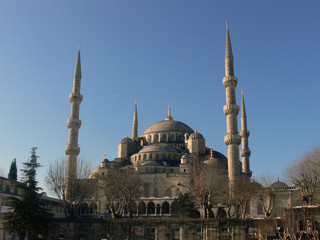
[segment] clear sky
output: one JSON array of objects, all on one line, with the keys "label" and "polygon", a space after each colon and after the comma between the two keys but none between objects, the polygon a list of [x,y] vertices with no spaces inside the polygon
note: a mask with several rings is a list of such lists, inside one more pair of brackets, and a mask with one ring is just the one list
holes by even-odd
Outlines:
[{"label": "clear sky", "polygon": [[7,174],[12,159],[16,157],[19,170],[30,155],[30,147],[38,146],[39,161],[43,166],[39,171],[39,180],[43,188],[46,171],[51,161],[65,156],[63,148],[67,145],[68,131],[66,123],[70,113],[70,103],[68,97],[72,90],[73,75],[79,41],[81,41],[82,79],[82,93],[84,97],[80,109],[81,128],[79,133],[80,157],[90,162],[93,168],[101,162],[105,151],[109,160],[117,157],[118,142],[128,133],[131,137],[131,131],[135,96],[138,101],[139,134],[143,133],[148,127],[166,117],[169,102],[172,107],[172,118],[183,122],[202,133],[208,145],[226,155],[227,149],[223,139],[226,132],[226,119],[222,109],[225,103],[225,90],[223,86],[225,42],[225,21],[229,18],[231,39],[235,61],[235,74],[238,78],[237,101],[240,106],[241,89],[244,89],[249,129],[251,133],[249,140],[251,151],[251,168],[255,177],[270,173],[281,179],[283,171],[289,163],[318,144],[320,139],[319,110],[320,1],[283,0],[279,1],[232,1],[146,0],[124,1],[120,0],[98,1],[2,1],[0,11],[0,166]]}]

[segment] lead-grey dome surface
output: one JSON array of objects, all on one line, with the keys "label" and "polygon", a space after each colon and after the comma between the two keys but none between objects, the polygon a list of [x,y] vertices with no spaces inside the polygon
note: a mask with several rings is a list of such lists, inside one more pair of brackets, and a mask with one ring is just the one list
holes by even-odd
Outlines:
[{"label": "lead-grey dome surface", "polygon": [[166,144],[163,144],[159,143],[161,144],[156,144],[148,145],[142,148],[139,152],[140,153],[157,152],[178,152],[175,148],[171,146]]},{"label": "lead-grey dome surface", "polygon": [[164,120],[159,122],[158,122],[149,127],[144,133],[145,134],[149,133],[166,132],[176,132],[189,133],[193,133],[194,131],[187,125],[186,124],[179,121],[173,120]]}]

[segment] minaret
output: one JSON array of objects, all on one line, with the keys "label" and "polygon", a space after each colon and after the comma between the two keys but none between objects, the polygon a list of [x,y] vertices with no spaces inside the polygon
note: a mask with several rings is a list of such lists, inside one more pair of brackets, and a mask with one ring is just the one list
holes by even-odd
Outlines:
[{"label": "minaret", "polygon": [[229,31],[228,20],[227,23],[226,45],[225,60],[225,76],[223,79],[223,84],[226,89],[226,105],[222,108],[226,116],[227,129],[227,133],[224,139],[225,143],[228,148],[228,174],[230,186],[232,186],[241,172],[240,166],[239,155],[239,146],[241,139],[239,135],[238,136],[237,116],[239,112],[239,107],[236,103],[235,89],[237,85],[237,79],[234,75],[233,56],[230,38]]},{"label": "minaret", "polygon": [[80,49],[80,42],[79,44],[78,54],[73,80],[73,90],[69,97],[71,104],[71,110],[70,117],[67,121],[67,123],[69,130],[68,144],[65,148],[65,152],[67,156],[66,175],[66,197],[68,201],[70,198],[70,194],[72,182],[76,179],[77,165],[77,157],[80,153],[80,149],[78,146],[78,135],[79,129],[81,125],[81,120],[79,120],[79,116],[80,104],[83,98],[84,97],[80,94],[81,80],[82,77],[81,72]]},{"label": "minaret", "polygon": [[241,130],[240,134],[242,142],[241,145],[242,145],[242,149],[240,153],[242,158],[242,172],[247,175],[251,177],[252,172],[250,170],[250,164],[249,159],[251,152],[249,148],[248,140],[249,134],[250,136],[250,131],[247,130],[247,121],[245,105],[243,92],[243,88],[242,91],[242,100],[241,119]]},{"label": "minaret", "polygon": [[137,99],[135,99],[135,107],[133,119],[132,134],[132,140],[135,140],[133,141],[137,140],[138,134],[138,122],[137,107]]}]

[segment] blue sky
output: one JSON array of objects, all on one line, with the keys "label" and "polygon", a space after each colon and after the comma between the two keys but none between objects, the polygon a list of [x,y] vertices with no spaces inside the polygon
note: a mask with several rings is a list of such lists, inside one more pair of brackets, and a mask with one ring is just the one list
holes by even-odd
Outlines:
[{"label": "blue sky", "polygon": [[172,107],[172,116],[202,133],[210,146],[226,155],[227,149],[223,140],[226,130],[226,120],[222,109],[225,102],[225,90],[221,81],[224,75],[225,23],[229,18],[231,39],[235,61],[235,74],[238,78],[237,100],[240,105],[242,87],[245,93],[248,127],[251,132],[249,143],[252,152],[251,165],[254,176],[258,178],[262,174],[273,174],[275,178],[280,177],[288,164],[310,149],[319,144],[320,136],[319,122],[320,116],[319,105],[320,1],[189,1],[185,0],[161,1],[134,0],[134,1],[1,1],[0,18],[0,152],[1,168],[7,173],[12,159],[16,157],[19,170],[22,162],[28,160],[30,147],[38,146],[39,161],[44,166],[39,171],[39,180],[43,188],[45,172],[52,160],[65,157],[64,150],[68,136],[67,120],[70,113],[70,103],[68,97],[72,90],[72,80],[79,41],[81,41],[82,75],[82,93],[84,97],[80,111],[82,126],[79,133],[80,157],[90,162],[93,168],[98,165],[106,151],[108,160],[117,157],[118,144],[128,131],[131,136],[131,130],[135,96],[138,100],[139,134],[143,133],[149,126],[166,117],[169,102]]}]

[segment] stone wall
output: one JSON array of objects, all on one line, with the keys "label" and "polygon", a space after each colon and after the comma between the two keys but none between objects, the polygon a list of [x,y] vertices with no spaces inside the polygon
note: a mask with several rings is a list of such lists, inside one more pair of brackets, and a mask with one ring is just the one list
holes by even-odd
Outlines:
[{"label": "stone wall", "polygon": [[[252,220],[220,219],[165,219],[114,219],[110,220],[100,219],[79,219],[75,220],[59,219],[55,219],[52,233],[48,239],[89,240],[98,240],[102,239],[115,240],[121,239],[142,240],[154,240],[177,239],[181,240],[202,239],[213,239],[217,240],[222,239],[245,240],[249,239],[249,230],[253,225]],[[127,238],[129,234],[131,238]]]}]

